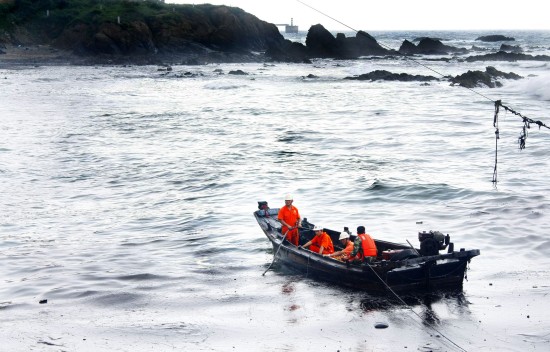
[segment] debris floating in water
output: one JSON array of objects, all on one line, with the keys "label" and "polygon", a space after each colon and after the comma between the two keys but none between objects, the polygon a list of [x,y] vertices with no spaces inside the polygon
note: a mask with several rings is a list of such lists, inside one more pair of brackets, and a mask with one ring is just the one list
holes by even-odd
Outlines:
[{"label": "debris floating in water", "polygon": [[375,324],[375,328],[378,329],[383,329],[388,328],[388,324],[382,322],[378,322]]}]

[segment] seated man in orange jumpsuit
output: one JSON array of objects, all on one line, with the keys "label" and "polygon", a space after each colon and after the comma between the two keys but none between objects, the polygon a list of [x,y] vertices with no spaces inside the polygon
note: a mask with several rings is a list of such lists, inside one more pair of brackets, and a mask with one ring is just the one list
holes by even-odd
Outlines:
[{"label": "seated man in orange jumpsuit", "polygon": [[335,252],[331,254],[326,255],[326,256],[342,261],[348,259],[353,250],[354,246],[354,242],[351,241],[350,238],[349,234],[345,232],[342,232],[339,237],[339,239],[341,242],[344,248],[343,250]]},{"label": "seated man in orange jumpsuit", "polygon": [[287,240],[297,246],[298,246],[299,242],[299,232],[298,228],[301,221],[299,212],[297,208],[292,205],[293,201],[293,197],[288,193],[285,197],[285,206],[280,209],[278,215],[278,219],[282,225],[281,231]]},{"label": "seated man in orange jumpsuit", "polygon": [[322,230],[324,229],[318,226],[315,226],[313,230],[315,233],[315,237],[302,246],[305,248],[310,247],[309,249],[314,252],[318,253],[322,255],[327,254],[332,254],[334,251],[334,247],[332,241],[330,237],[327,233]]},{"label": "seated man in orange jumpsuit", "polygon": [[357,237],[354,242],[354,246],[353,250],[350,254],[349,260],[359,262],[365,262],[369,263],[375,260],[377,256],[377,249],[374,241],[371,236],[365,233],[365,227],[360,225],[357,229]]}]

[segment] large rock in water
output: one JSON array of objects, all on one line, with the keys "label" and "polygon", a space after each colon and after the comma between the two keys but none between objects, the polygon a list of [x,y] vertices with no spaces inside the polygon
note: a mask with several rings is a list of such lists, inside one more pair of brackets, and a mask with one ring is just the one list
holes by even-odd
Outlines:
[{"label": "large rock in water", "polygon": [[306,39],[305,43],[308,50],[308,54],[312,57],[336,57],[339,51],[338,42],[334,36],[320,24],[310,26]]},{"label": "large rock in water", "polygon": [[379,45],[375,38],[363,31],[358,31],[355,37],[346,37],[343,33],[338,33],[336,37],[320,24],[310,27],[307,35],[305,45],[298,43],[293,43],[287,40],[282,42],[276,42],[267,50],[266,55],[276,61],[302,62],[314,58],[354,59],[361,56],[382,55],[388,55],[395,54],[395,51],[386,49]]},{"label": "large rock in water", "polygon": [[479,71],[469,71],[466,73],[457,76],[451,79],[451,84],[457,84],[464,87],[471,88],[486,86],[490,88],[501,87],[503,84],[496,80],[497,78],[512,79],[516,80],[522,78],[522,77],[512,72],[508,73],[502,72],[491,66],[487,66],[485,72]]},{"label": "large rock in water", "polygon": [[468,57],[464,60],[468,62],[481,61],[508,61],[512,62],[519,61],[550,61],[550,56],[546,55],[532,55],[520,53],[509,52],[501,51],[497,51],[499,52],[482,55],[476,55]]},{"label": "large rock in water", "polygon": [[485,36],[481,36],[477,38],[476,37],[476,41],[492,42],[505,41],[515,41],[515,38],[509,37],[507,37],[503,35],[489,35]]},{"label": "large rock in water", "polygon": [[405,55],[421,54],[424,55],[436,55],[459,54],[464,54],[468,52],[468,50],[464,48],[458,48],[451,46],[445,45],[439,40],[425,37],[420,40],[417,46],[416,46],[411,42],[407,40],[404,41],[398,51],[402,54]]},{"label": "large rock in water", "polygon": [[306,45],[310,57],[327,58],[350,59],[356,58],[360,56],[381,55],[386,55],[393,54],[393,51],[384,48],[370,35],[363,31],[358,31],[355,37],[347,37],[342,33],[338,33],[335,37],[321,25],[318,24],[311,27],[308,32],[306,39]]}]

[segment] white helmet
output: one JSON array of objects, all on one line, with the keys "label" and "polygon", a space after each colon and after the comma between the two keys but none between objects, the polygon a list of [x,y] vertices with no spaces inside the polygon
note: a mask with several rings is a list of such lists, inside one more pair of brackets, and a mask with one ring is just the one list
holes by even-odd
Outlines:
[{"label": "white helmet", "polygon": [[339,237],[339,241],[340,240],[348,239],[349,238],[349,234],[345,232],[341,232]]},{"label": "white helmet", "polygon": [[293,200],[293,198],[291,194],[287,194],[285,197],[285,201],[289,200]]},{"label": "white helmet", "polygon": [[319,231],[323,231],[323,228],[319,226],[315,225],[317,226],[314,226],[313,231],[315,232]]}]

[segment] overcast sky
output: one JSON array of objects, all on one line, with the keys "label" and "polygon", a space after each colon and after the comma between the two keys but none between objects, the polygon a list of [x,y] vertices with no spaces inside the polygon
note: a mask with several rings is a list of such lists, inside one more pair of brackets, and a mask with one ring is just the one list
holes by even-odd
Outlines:
[{"label": "overcast sky", "polygon": [[319,23],[329,30],[347,29],[346,25],[357,30],[461,30],[550,29],[550,19],[545,0],[397,0],[303,0],[303,2],[332,17],[337,21],[331,19],[295,0],[250,0],[198,1],[166,0],[167,3],[191,4],[211,3],[238,7],[267,22],[278,24],[290,23],[290,19],[294,18],[294,24],[299,26],[300,30],[308,30],[310,26]]}]

